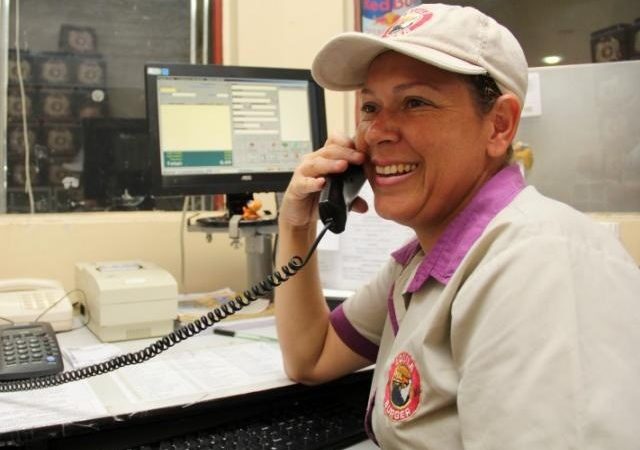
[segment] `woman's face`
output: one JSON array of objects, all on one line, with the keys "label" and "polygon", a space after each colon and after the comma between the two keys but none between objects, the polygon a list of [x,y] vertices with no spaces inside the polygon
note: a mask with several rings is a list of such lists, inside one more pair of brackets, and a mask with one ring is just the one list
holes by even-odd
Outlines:
[{"label": "woman's face", "polygon": [[386,52],[377,57],[370,66],[361,97],[360,119],[356,135],[356,148],[368,155],[365,169],[375,195],[375,208],[379,215],[411,227],[417,232],[436,238],[450,220],[472,197],[476,191],[495,171],[495,163],[487,156],[486,143],[493,130],[488,119],[481,117],[475,108],[469,86],[459,75],[439,69],[398,53]]}]

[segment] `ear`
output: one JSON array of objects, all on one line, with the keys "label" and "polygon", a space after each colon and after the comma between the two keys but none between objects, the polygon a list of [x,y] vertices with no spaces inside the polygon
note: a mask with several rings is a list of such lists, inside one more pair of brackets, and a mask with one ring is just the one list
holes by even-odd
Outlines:
[{"label": "ear", "polygon": [[487,152],[490,157],[497,158],[504,156],[516,133],[520,118],[520,102],[514,94],[508,93],[500,96],[496,101],[490,113],[492,131],[487,144]]}]

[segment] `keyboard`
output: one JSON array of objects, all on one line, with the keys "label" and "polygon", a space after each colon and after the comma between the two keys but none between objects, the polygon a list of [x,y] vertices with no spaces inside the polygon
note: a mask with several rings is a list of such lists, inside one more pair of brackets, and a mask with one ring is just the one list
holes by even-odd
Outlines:
[{"label": "keyboard", "polygon": [[334,385],[329,388],[318,387],[310,388],[307,392],[289,397],[275,398],[256,412],[247,411],[246,417],[238,418],[227,423],[131,447],[128,450],[183,449],[239,450],[294,450],[343,449],[367,438],[363,427],[369,389],[367,382],[356,384],[350,383]]}]

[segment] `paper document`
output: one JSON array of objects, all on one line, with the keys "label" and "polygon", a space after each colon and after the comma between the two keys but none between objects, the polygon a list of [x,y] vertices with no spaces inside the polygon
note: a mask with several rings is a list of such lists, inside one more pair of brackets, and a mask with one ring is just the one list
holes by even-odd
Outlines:
[{"label": "paper document", "polygon": [[59,424],[67,424],[73,422],[107,416],[107,411],[86,381],[79,381],[44,389],[23,392],[5,393],[0,393],[0,433],[11,431],[35,428]]},{"label": "paper document", "polygon": [[221,347],[204,348],[179,352],[165,358],[160,357],[140,365],[124,367],[111,375],[129,401],[134,404],[142,402],[156,402],[209,394],[213,397],[221,396],[236,391],[244,391],[248,387],[255,386],[274,381],[278,382],[287,380],[282,367],[282,357],[277,343],[252,342]]},{"label": "paper document", "polygon": [[399,248],[415,236],[414,232],[409,228],[384,219],[377,215],[374,209],[374,197],[370,185],[366,182],[359,194],[369,204],[369,210],[365,215],[353,212],[349,213],[345,230],[342,234],[338,235],[339,245],[335,244],[335,234],[329,245],[319,247],[319,266],[323,288],[354,290],[373,278],[389,259],[391,253]]},{"label": "paper document", "polygon": [[[218,298],[204,296],[194,297],[188,297],[181,300],[178,304],[178,312],[179,320],[184,323],[193,321],[226,303],[236,298],[236,295],[232,292],[225,297],[216,297]],[[233,319],[234,320],[244,315],[249,316],[267,314],[270,303],[269,299],[258,298],[250,303],[234,314]]]},{"label": "paper document", "polygon": [[82,347],[78,347],[64,348],[62,351],[64,356],[74,369],[76,369],[104,362],[123,353],[115,344],[97,344],[92,346]]}]

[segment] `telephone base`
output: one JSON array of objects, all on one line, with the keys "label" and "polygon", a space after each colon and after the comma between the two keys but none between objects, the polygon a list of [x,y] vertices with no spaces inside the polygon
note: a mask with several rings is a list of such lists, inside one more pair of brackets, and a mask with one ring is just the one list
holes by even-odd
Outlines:
[{"label": "telephone base", "polygon": [[[0,292],[0,316],[9,319],[15,323],[27,323],[34,322],[37,318],[39,322],[46,322],[50,323],[54,331],[66,331],[71,329],[73,324],[73,312],[71,303],[69,299],[65,297],[66,293],[63,289],[55,288],[41,288],[32,290],[19,290],[12,292]],[[59,303],[42,315],[45,310],[59,300]]]}]

